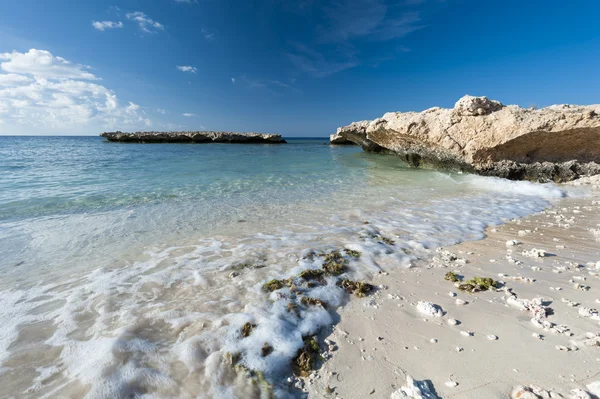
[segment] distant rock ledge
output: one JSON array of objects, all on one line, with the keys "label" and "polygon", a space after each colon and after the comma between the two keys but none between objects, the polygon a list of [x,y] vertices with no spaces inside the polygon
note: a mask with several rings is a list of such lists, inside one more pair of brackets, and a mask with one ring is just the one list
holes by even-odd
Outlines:
[{"label": "distant rock ledge", "polygon": [[515,180],[550,181],[561,182],[574,180],[584,176],[600,174],[600,105],[579,106],[575,105],[556,105],[539,109],[528,109],[513,105],[506,106],[499,102],[483,97],[475,97],[467,95],[458,100],[453,109],[435,107],[421,112],[390,112],[375,120],[356,122],[338,129],[335,135],[331,135],[331,142],[346,140],[356,143],[366,151],[396,154],[413,167],[428,167],[459,170],[491,176],[497,176]]},{"label": "distant rock ledge", "polygon": [[99,135],[111,142],[142,143],[253,143],[276,144],[287,143],[279,134],[245,133],[225,132],[200,131],[190,132],[144,132],[126,133],[118,131],[116,132],[106,132]]}]

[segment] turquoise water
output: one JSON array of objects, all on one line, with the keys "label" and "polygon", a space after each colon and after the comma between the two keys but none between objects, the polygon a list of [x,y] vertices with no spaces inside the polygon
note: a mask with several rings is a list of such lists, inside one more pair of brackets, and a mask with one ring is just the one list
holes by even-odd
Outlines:
[{"label": "turquoise water", "polygon": [[[360,260],[352,261],[350,276],[369,279],[373,272],[407,266],[430,255],[437,246],[482,238],[485,226],[541,210],[564,194],[554,186],[406,168],[397,157],[368,154],[353,146],[330,146],[327,139],[291,139],[284,145],[178,144],[113,144],[96,137],[0,137],[0,320],[0,385],[7,396],[130,397],[255,397],[249,388],[229,374],[221,356],[228,351],[240,352],[245,366],[264,372],[282,398],[290,393],[281,383],[290,372],[289,363],[305,336],[334,321],[326,309],[306,309],[300,319],[290,320],[277,298],[267,298],[259,288],[265,280],[297,273],[300,269],[320,266],[304,257],[310,250],[321,251],[347,247],[361,252]],[[333,285],[309,293],[334,305],[343,305],[345,296],[339,288]],[[252,320],[260,324],[253,338],[240,343],[237,332],[242,323]],[[273,342],[274,352],[267,360],[257,354],[265,341]],[[394,239],[394,245],[383,244],[373,238],[379,235]],[[231,271],[248,264],[258,265],[232,276]]]}]

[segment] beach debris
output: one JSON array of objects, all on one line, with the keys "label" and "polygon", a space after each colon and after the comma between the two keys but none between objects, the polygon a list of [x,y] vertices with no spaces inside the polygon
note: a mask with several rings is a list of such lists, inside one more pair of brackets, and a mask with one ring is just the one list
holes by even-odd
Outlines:
[{"label": "beach debris", "polygon": [[458,323],[459,322],[455,319],[451,318],[447,320],[447,324],[452,325],[457,325]]},{"label": "beach debris", "polygon": [[521,237],[526,235],[532,232],[530,231],[532,230],[519,230],[517,234]]},{"label": "beach debris", "polygon": [[600,396],[600,381],[596,381],[586,385],[586,387],[590,394],[592,394],[598,397]]},{"label": "beach debris", "polygon": [[431,338],[430,341],[430,343],[434,343],[434,344],[438,342],[438,339],[434,338]]},{"label": "beach debris", "polygon": [[391,239],[380,234],[381,233],[375,232],[365,232],[367,233],[362,233],[361,236],[364,239],[371,239],[376,241],[381,244],[394,245],[395,242]]},{"label": "beach debris", "polygon": [[451,297],[455,297],[458,295],[454,292],[449,292],[449,296]]},{"label": "beach debris", "polygon": [[522,262],[516,259],[510,255],[507,254],[506,257],[507,261],[510,263],[517,265],[521,265],[522,263]]},{"label": "beach debris", "polygon": [[521,242],[517,240],[508,240],[506,243],[506,245],[507,247],[514,246],[521,244]]},{"label": "beach debris", "polygon": [[460,282],[460,280],[458,277],[457,273],[453,272],[455,271],[450,271],[445,274],[444,279],[453,283]]},{"label": "beach debris", "polygon": [[434,392],[428,381],[416,381],[409,375],[407,375],[406,380],[406,384],[396,391],[391,394],[390,399],[440,399]]},{"label": "beach debris", "polygon": [[557,399],[564,397],[558,393],[554,391],[549,391],[537,386],[533,385],[528,386],[518,385],[511,390],[511,399],[545,399],[547,398],[552,399],[556,398]]},{"label": "beach debris", "polygon": [[490,290],[497,287],[498,283],[491,278],[485,277],[475,277],[470,280],[462,283],[463,284],[458,285],[458,289],[462,291],[474,293],[477,292]]},{"label": "beach debris", "polygon": [[469,331],[461,331],[460,334],[466,337],[471,337],[475,334],[473,332]]},{"label": "beach debris", "polygon": [[580,316],[587,317],[596,319],[600,319],[598,312],[596,309],[594,309],[583,306],[579,308],[578,312]]},{"label": "beach debris", "polygon": [[596,333],[588,332],[582,337],[578,339],[571,340],[570,343],[578,347],[600,347],[600,333]]},{"label": "beach debris", "polygon": [[521,255],[532,258],[542,258],[547,256],[548,254],[546,250],[534,248],[528,251],[523,251]]},{"label": "beach debris", "polygon": [[453,388],[459,385],[456,381],[450,380],[449,380],[445,382],[445,385],[450,388]]},{"label": "beach debris", "polygon": [[374,290],[375,287],[372,285],[367,283],[354,281],[347,279],[343,279],[339,285],[347,292],[355,295],[358,297],[363,297]]},{"label": "beach debris", "polygon": [[417,304],[417,310],[421,313],[428,316],[438,317],[442,317],[444,313],[441,307],[440,306],[427,301],[419,301]]},{"label": "beach debris", "polygon": [[532,283],[536,281],[535,279],[527,277],[521,276],[510,276],[503,274],[501,276],[507,280],[515,281],[525,283]]},{"label": "beach debris", "polygon": [[490,334],[488,335],[487,336],[488,340],[498,340],[498,337],[496,335]]},{"label": "beach debris", "polygon": [[541,267],[537,266],[532,266],[531,269],[532,271],[536,271],[538,272],[542,270]]},{"label": "beach debris", "polygon": [[533,337],[539,340],[543,340],[543,336],[537,333],[532,333],[532,337]]},{"label": "beach debris", "polygon": [[271,384],[265,379],[264,374],[260,371],[252,370],[240,364],[236,364],[234,370],[239,374],[243,375],[247,379],[251,381],[258,388],[260,392],[256,397],[265,398],[273,398],[273,388]]},{"label": "beach debris", "polygon": [[592,398],[589,393],[588,393],[582,389],[578,388],[576,389],[572,389],[570,392],[570,399],[592,399]]},{"label": "beach debris", "polygon": [[299,375],[304,377],[308,376],[313,369],[314,369],[315,359],[318,354],[320,350],[320,347],[315,336],[311,336],[303,338],[304,343],[303,347],[299,349],[296,356],[293,361],[294,371]]},{"label": "beach debris", "polygon": [[589,291],[590,287],[579,283],[575,283],[574,285],[573,283],[573,288],[582,291]]},{"label": "beach debris", "polygon": [[459,305],[460,306],[468,304],[468,301],[462,300],[464,299],[457,298],[455,301],[456,305]]},{"label": "beach debris", "polygon": [[580,303],[569,300],[565,298],[561,298],[561,301],[571,307],[576,307],[580,305]]},{"label": "beach debris", "polygon": [[240,274],[241,273],[237,271],[233,271],[229,274],[229,278],[232,279],[239,276]]},{"label": "beach debris", "polygon": [[240,333],[243,339],[249,336],[256,327],[258,325],[247,322],[242,326]]},{"label": "beach debris", "polygon": [[460,352],[464,351],[464,348],[460,347],[457,347],[455,348],[456,352]]}]

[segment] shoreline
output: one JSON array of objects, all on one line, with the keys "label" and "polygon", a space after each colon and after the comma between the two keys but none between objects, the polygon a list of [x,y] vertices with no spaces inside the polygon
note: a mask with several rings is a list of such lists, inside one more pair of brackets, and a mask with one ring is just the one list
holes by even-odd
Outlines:
[{"label": "shoreline", "polygon": [[[600,351],[581,342],[600,331],[597,314],[590,317],[583,308],[594,310],[600,306],[600,272],[596,265],[600,258],[592,249],[599,246],[600,235],[594,232],[600,225],[600,204],[593,195],[586,198],[565,198],[557,201],[546,210],[493,227],[488,227],[482,240],[465,242],[444,248],[430,261],[422,261],[410,268],[397,268],[376,275],[371,282],[381,289],[367,299],[350,301],[339,311],[340,321],[326,338],[335,348],[330,359],[308,378],[303,379],[304,390],[312,397],[353,398],[388,398],[406,384],[408,375],[418,381],[426,381],[439,398],[508,398],[513,387],[533,385],[568,397],[571,389],[586,389],[586,385],[600,380]],[[507,287],[521,299],[543,298],[543,305],[549,307],[547,320],[554,324],[567,326],[567,331],[560,333],[545,330],[533,325],[530,314],[507,304]],[[473,293],[461,292],[443,276],[453,270],[467,281],[475,276],[488,277],[504,282],[502,289]],[[429,301],[441,307],[445,313],[443,317],[427,317],[417,311],[417,301]],[[534,248],[547,250],[548,256],[533,258],[523,255]],[[519,245],[506,246],[509,240],[519,240]],[[447,324],[450,318],[458,320],[458,325]],[[597,184],[588,187],[598,195]],[[450,262],[448,252],[458,258]]]}]

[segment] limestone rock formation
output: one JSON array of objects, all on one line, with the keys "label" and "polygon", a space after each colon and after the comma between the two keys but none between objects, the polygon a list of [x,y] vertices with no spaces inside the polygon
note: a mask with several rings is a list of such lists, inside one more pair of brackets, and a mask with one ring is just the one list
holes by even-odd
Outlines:
[{"label": "limestone rock formation", "polygon": [[397,153],[412,166],[427,166],[456,169],[517,179],[568,181],[583,175],[600,173],[600,109],[600,105],[579,106],[571,105],[556,105],[540,109],[528,109],[513,105],[506,106],[497,101],[467,95],[460,99],[452,109],[433,108],[420,112],[391,112],[376,120],[356,122],[338,129],[337,134],[362,146],[365,151]]},{"label": "limestone rock formation", "polygon": [[117,142],[144,143],[243,143],[264,143],[268,144],[275,143],[287,143],[279,134],[246,133],[201,131],[191,132],[145,132],[125,133],[118,131],[116,132],[107,132],[100,135],[110,141]]},{"label": "limestone rock formation", "polygon": [[355,145],[355,143],[347,139],[340,134],[339,131],[334,134],[330,135],[330,142],[331,144],[340,145]]}]

